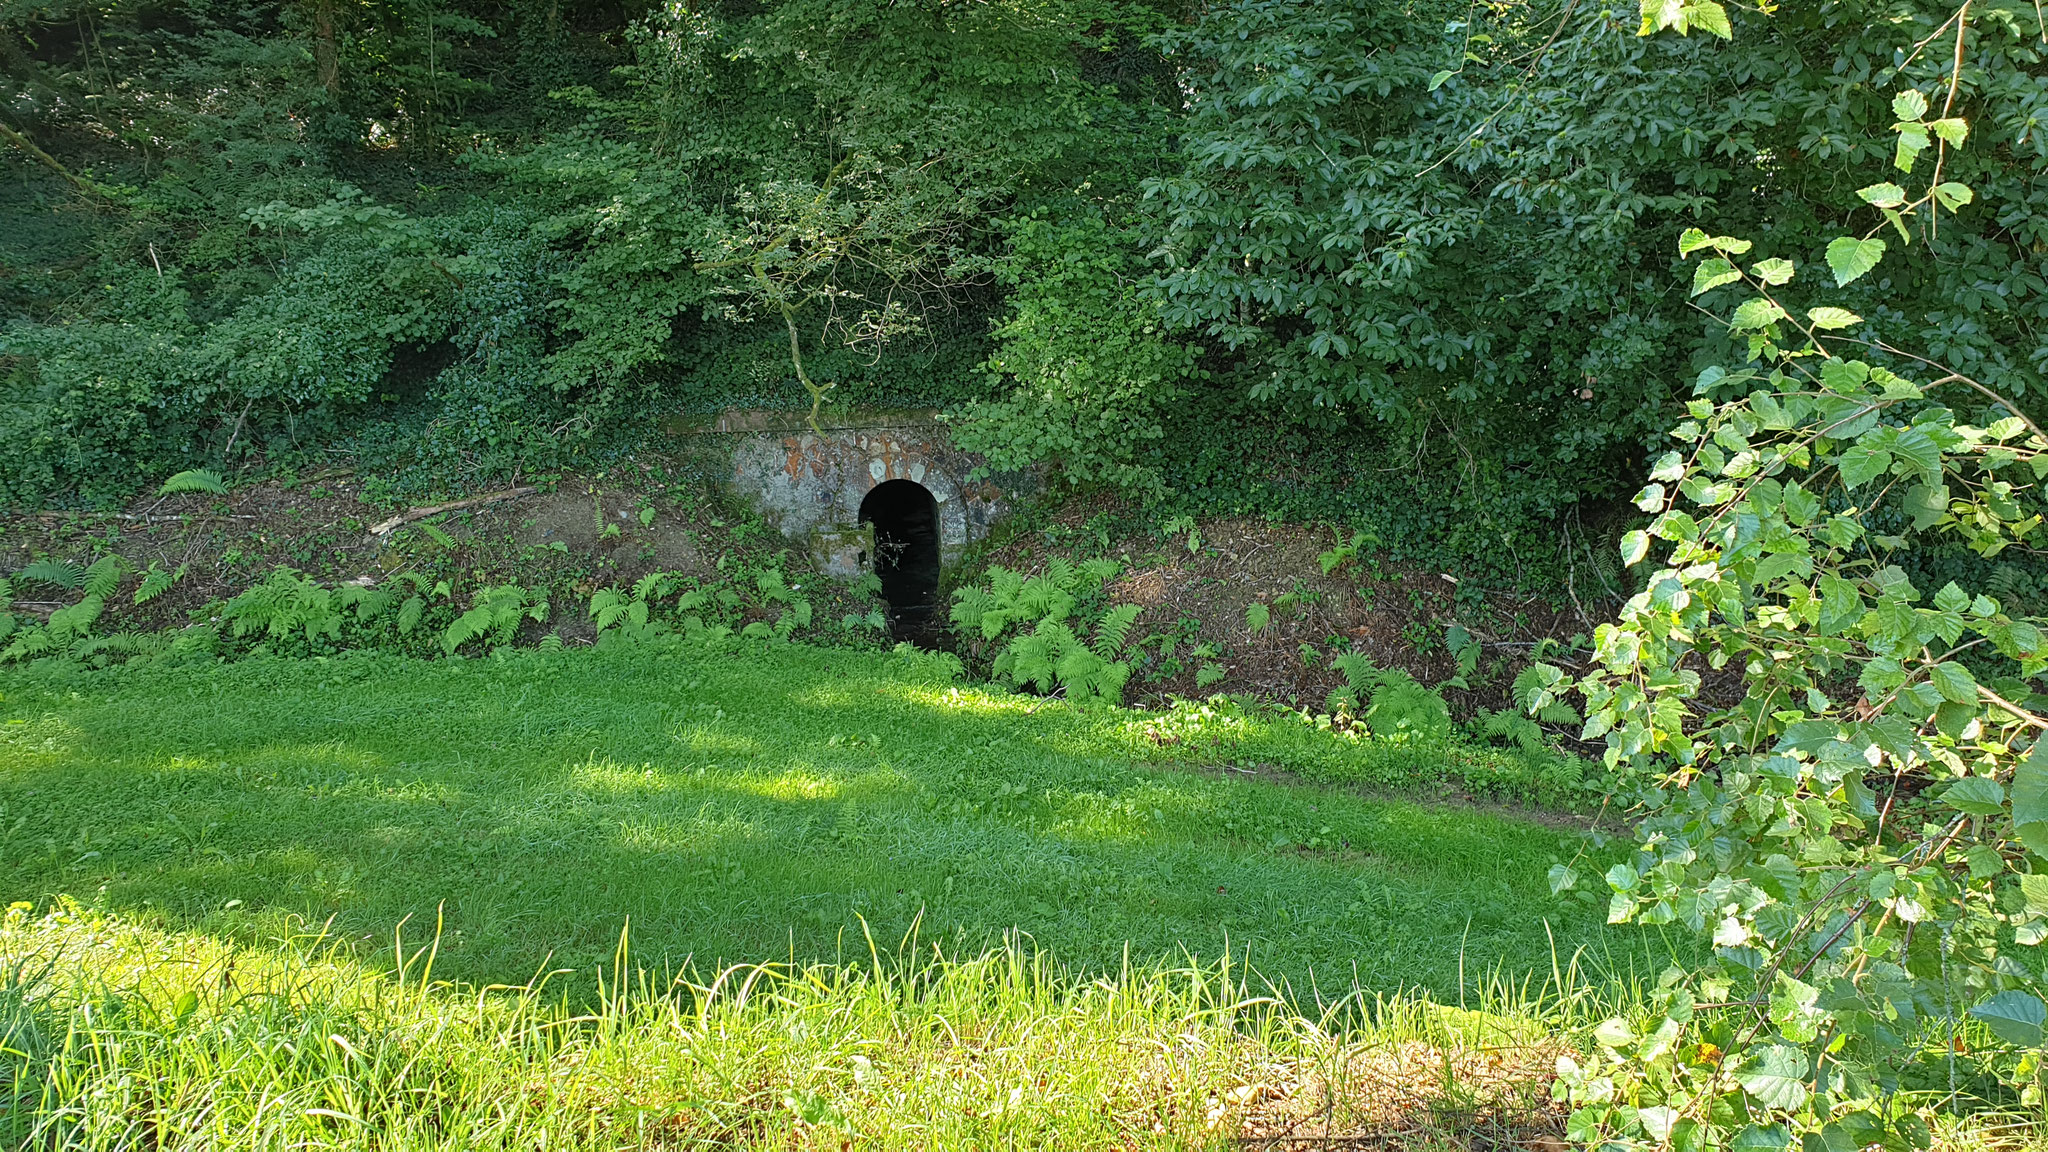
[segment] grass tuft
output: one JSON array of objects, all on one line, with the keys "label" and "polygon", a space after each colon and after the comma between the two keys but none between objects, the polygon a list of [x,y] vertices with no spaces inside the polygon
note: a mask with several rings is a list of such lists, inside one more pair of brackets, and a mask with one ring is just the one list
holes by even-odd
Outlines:
[{"label": "grass tuft", "polygon": [[903,1147],[1181,1148],[1368,1133],[1420,1144],[1556,1141],[1562,1119],[1545,1091],[1559,1027],[1595,1008],[1584,983],[1525,999],[1496,984],[1472,1010],[1355,989],[1309,1016],[1226,957],[1212,964],[1079,976],[1023,942],[956,960],[908,939],[858,965],[735,964],[702,978],[634,967],[625,935],[595,1003],[578,1004],[552,990],[545,971],[524,986],[478,988],[437,981],[430,970],[436,943],[396,940],[388,971],[366,970],[332,936],[316,931],[257,947],[168,932],[66,903],[38,917],[17,904],[0,924],[0,1135],[12,1145],[73,1148],[350,1147],[404,1148]]}]

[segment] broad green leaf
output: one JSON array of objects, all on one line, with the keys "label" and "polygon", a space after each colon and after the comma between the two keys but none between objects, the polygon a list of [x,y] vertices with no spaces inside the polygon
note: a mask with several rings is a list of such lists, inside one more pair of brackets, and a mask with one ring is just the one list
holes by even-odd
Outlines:
[{"label": "broad green leaf", "polygon": [[1683,457],[1677,451],[1666,451],[1654,464],[1649,478],[1654,481],[1673,482],[1683,479],[1685,470]]},{"label": "broad green leaf", "polygon": [[1905,124],[1897,126],[1899,134],[1894,164],[1900,171],[1911,172],[1919,154],[1929,146],[1929,136],[1926,128],[1918,124]]},{"label": "broad green leaf", "polygon": [[2038,740],[2016,767],[2010,791],[2015,834],[2028,849],[2038,856],[2048,857],[2048,754],[2044,754],[2044,742]]},{"label": "broad green leaf", "polygon": [[1737,308],[1728,326],[1735,331],[1760,329],[1786,316],[1784,309],[1773,301],[1763,297],[1757,297],[1746,301]]},{"label": "broad green leaf", "polygon": [[1634,566],[1647,556],[1650,544],[1650,536],[1643,530],[1632,530],[1624,535],[1621,542],[1620,551],[1625,566]]},{"label": "broad green leaf", "polygon": [[1930,670],[1930,680],[1943,699],[1956,704],[1969,704],[1977,701],[1977,684],[1968,669],[1958,662],[1950,661],[1934,665]]},{"label": "broad green leaf", "polygon": [[1982,1020],[1996,1035],[2012,1044],[2029,1048],[2041,1046],[2043,1038],[2043,1024],[2048,1021],[2048,1009],[2038,997],[2024,991],[2011,990],[1999,993],[1970,1009],[1970,1015]]},{"label": "broad green leaf", "polygon": [[1699,0],[1687,5],[1685,10],[1691,26],[1704,30],[1724,40],[1732,40],[1732,27],[1728,16],[1723,6],[1715,0]]},{"label": "broad green leaf", "polygon": [[1961,147],[1967,138],[1968,130],[1968,122],[1960,118],[1946,118],[1928,122],[1926,126],[1934,135],[1952,147]]},{"label": "broad green leaf", "polygon": [[2004,809],[2005,791],[2001,785],[1988,777],[1968,777],[1953,782],[1942,795],[1943,801],[1961,811],[1974,815],[1996,815]]},{"label": "broad green leaf", "polygon": [[1751,1124],[1738,1133],[1729,1144],[1733,1152],[1784,1152],[1791,1146],[1791,1133],[1783,1124],[1756,1125]]},{"label": "broad green leaf", "polygon": [[1664,484],[1652,483],[1643,488],[1636,496],[1633,502],[1640,510],[1647,512],[1658,512],[1663,510],[1667,494]]},{"label": "broad green leaf", "polygon": [[1696,296],[1717,286],[1739,280],[1742,276],[1733,263],[1722,257],[1714,257],[1702,263],[1696,270],[1690,295]]},{"label": "broad green leaf", "polygon": [[1556,864],[1551,867],[1548,874],[1550,889],[1553,895],[1558,894],[1575,887],[1578,877],[1576,870],[1564,864]]},{"label": "broad green leaf", "polygon": [[1942,207],[1952,211],[1973,201],[1974,193],[1969,186],[1955,182],[1944,182],[1934,187],[1933,194]]},{"label": "broad green leaf", "polygon": [[1841,453],[1837,465],[1845,485],[1851,489],[1859,487],[1888,472],[1892,461],[1888,452],[1859,443],[1852,445]]},{"label": "broad green leaf", "polygon": [[1820,1014],[1816,1006],[1819,994],[1818,989],[1780,971],[1777,984],[1769,999],[1769,1017],[1787,1039],[1802,1043],[1814,1039],[1819,1033]]},{"label": "broad green leaf", "polygon": [[1914,89],[1905,89],[1895,95],[1892,102],[1892,110],[1899,121],[1919,121],[1929,108],[1925,95]]},{"label": "broad green leaf", "polygon": [[1876,266],[1885,252],[1885,241],[1876,238],[1860,239],[1844,236],[1831,241],[1826,250],[1826,261],[1836,277],[1838,286],[1843,286],[1860,278]]},{"label": "broad green leaf", "polygon": [[1428,83],[1427,90],[1434,92],[1457,73],[1453,70],[1446,69],[1433,74]]},{"label": "broad green leaf", "polygon": [[[2037,915],[2048,914],[2048,874],[2027,874],[2017,877],[2028,911]],[[1973,860],[1972,873],[1976,877],[1976,870]],[[1995,851],[1991,854],[1996,857]]]},{"label": "broad green leaf", "polygon": [[1625,892],[1634,888],[1641,878],[1635,867],[1626,862],[1614,864],[1605,874],[1605,878],[1610,887],[1617,892]]},{"label": "broad green leaf", "polygon": [[1807,314],[1810,321],[1816,328],[1827,330],[1845,328],[1862,322],[1862,317],[1839,307],[1824,306],[1809,309]]},{"label": "broad green leaf", "polygon": [[1638,1109],[1637,1119],[1650,1139],[1660,1145],[1666,1143],[1679,1119],[1677,1110],[1668,1106],[1655,1106]]},{"label": "broad green leaf", "polygon": [[1705,232],[1697,228],[1688,228],[1682,232],[1679,241],[1679,255],[1683,257],[1701,249],[1710,246],[1711,240]]},{"label": "broad green leaf", "polygon": [[1787,283],[1793,279],[1795,270],[1792,262],[1782,258],[1770,258],[1752,266],[1751,272],[1767,284],[1775,286]]},{"label": "broad green leaf", "polygon": [[1636,1034],[1624,1018],[1614,1017],[1603,1021],[1593,1031],[1594,1040],[1604,1047],[1619,1048],[1632,1043],[1636,1038]]},{"label": "broad green leaf", "polygon": [[1796,1110],[1804,1105],[1809,1095],[1805,1081],[1808,1074],[1808,1062],[1804,1053],[1787,1045],[1773,1044],[1764,1047],[1755,1062],[1738,1077],[1743,1089],[1760,1103],[1769,1108],[1782,1111]]},{"label": "broad green leaf", "polygon": [[1906,194],[1902,188],[1896,184],[1888,182],[1882,182],[1858,190],[1858,196],[1871,205],[1881,208],[1895,208],[1904,203]]}]

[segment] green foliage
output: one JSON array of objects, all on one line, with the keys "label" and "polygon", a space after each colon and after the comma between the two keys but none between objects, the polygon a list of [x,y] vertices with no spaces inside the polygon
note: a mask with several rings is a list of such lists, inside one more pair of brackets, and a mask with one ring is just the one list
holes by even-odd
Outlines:
[{"label": "green foliage", "polygon": [[228,492],[225,480],[219,473],[208,470],[194,469],[179,472],[166,479],[158,490],[158,495],[166,495],[195,492],[224,495]]},{"label": "green foliage", "polygon": [[1142,240],[1130,225],[1114,225],[1090,208],[1061,213],[1057,224],[1042,214],[1013,224],[1008,258],[998,269],[1011,290],[1008,313],[993,331],[998,346],[986,367],[1011,389],[1004,398],[966,406],[957,435],[962,445],[985,454],[994,469],[1015,469],[1039,461],[1055,462],[1070,484],[1103,484],[1156,497],[1165,491],[1156,445],[1195,365],[1198,350],[1168,339],[1157,302],[1143,294]]},{"label": "green foliage", "polygon": [[[1668,973],[1641,1028],[1619,1019],[1595,1032],[1596,1051],[1559,1068],[1576,1138],[1737,1147],[1927,1147],[1930,1130],[1900,1086],[1954,1077],[1959,1049],[1982,1049],[1973,1073],[2038,1108],[2044,980],[2036,951],[2048,936],[2048,762],[2038,684],[2048,665],[2044,623],[1953,581],[1923,590],[1900,564],[1918,550],[1949,541],[1988,559],[2030,546],[2042,523],[2048,437],[1984,380],[1969,341],[1946,348],[1971,369],[1870,353],[1892,347],[1836,333],[1858,321],[1839,300],[1920,338],[1906,318],[1926,270],[1867,240],[1884,228],[1921,247],[1970,225],[1949,214],[1972,201],[1970,190],[1933,184],[1916,199],[1888,183],[1859,194],[1876,212],[1864,236],[1838,236],[1823,253],[1832,284],[1807,288],[1811,268],[1798,252],[1751,261],[1751,240],[1687,229],[1678,250],[1699,259],[1738,356],[1701,370],[1674,448],[1657,455],[1634,502],[1653,519],[1622,542],[1624,560],[1650,568],[1645,587],[1596,633],[1594,660],[1573,686],[1586,702],[1585,738],[1604,740],[1617,796],[1640,816],[1635,854],[1605,872],[1610,920],[1687,928],[1715,945],[1711,963]],[[1926,95],[1902,86],[1892,103],[1901,172],[1931,146],[1947,172],[1969,171],[1960,123],[1924,121]],[[1534,707],[1553,700],[1567,678],[1553,668],[1518,683],[1518,696]],[[1940,27],[1960,61],[1966,34],[2000,44],[1998,27],[1968,23],[1965,10]],[[1743,688],[1740,700],[1707,691],[1709,676]],[[1578,872],[1561,864],[1554,883],[1570,888]]]},{"label": "green foliage", "polygon": [[1440,693],[1418,682],[1411,674],[1401,669],[1381,669],[1362,653],[1346,652],[1332,658],[1332,666],[1344,676],[1345,684],[1331,693],[1327,705],[1336,713],[1358,716],[1376,737],[1396,742],[1439,743],[1453,732],[1449,708]]},{"label": "green foliage", "polygon": [[[95,637],[94,630],[106,608],[106,603],[132,569],[121,557],[107,554],[84,566],[48,558],[26,565],[14,579],[81,594],[79,601],[50,609],[40,623],[23,623],[13,614],[12,581],[0,581],[0,641],[8,641],[0,651],[0,663],[61,655],[87,660],[104,654],[129,655],[166,646],[167,638],[126,635]],[[152,566],[151,573],[167,588],[169,580]],[[139,586],[137,603],[143,599]]]},{"label": "green foliage", "polygon": [[1106,605],[1103,585],[1121,569],[1117,562],[1099,559],[1075,563],[1055,557],[1043,572],[1028,577],[1000,566],[990,567],[987,585],[957,589],[950,619],[961,632],[997,646],[990,673],[1001,682],[1050,694],[1062,692],[1075,701],[1119,701],[1132,668],[1123,655],[1140,608],[1135,605]]},{"label": "green foliage", "polygon": [[545,596],[514,584],[481,588],[474,596],[471,607],[455,619],[441,636],[440,643],[444,652],[452,656],[465,644],[482,638],[497,646],[509,645],[523,621],[545,622],[550,607]]},{"label": "green foliage", "polygon": [[235,636],[240,637],[254,633],[276,639],[300,635],[309,643],[322,636],[338,640],[345,620],[344,607],[336,591],[324,587],[293,568],[278,567],[263,581],[229,599],[221,611],[222,619],[229,623]]},{"label": "green foliage", "polygon": [[[1246,0],[1207,7],[1161,39],[1189,80],[1179,165],[1150,181],[1167,324],[1208,348],[1212,385],[1248,399],[1236,407],[1204,398],[1163,445],[1191,459],[1167,466],[1168,483],[1252,510],[1261,500],[1237,475],[1264,470],[1273,508],[1306,471],[1325,487],[1316,497],[1417,556],[1539,555],[1631,493],[1636,460],[1672,422],[1679,382],[1726,355],[1728,333],[1701,321],[1686,299],[1696,271],[1671,253],[1669,237],[1702,218],[1755,242],[1760,259],[1806,259],[1810,237],[1846,235],[1835,262],[1849,284],[1824,322],[1883,316],[1891,345],[1938,350],[1950,367],[2023,402],[2041,388],[2043,367],[2032,332],[2048,308],[2037,256],[2048,203],[2039,176],[2048,145],[2038,127],[2039,27],[2031,8],[1975,9],[1957,109],[1971,109],[1969,148],[1944,107],[1952,50],[1907,50],[1950,18],[1953,4],[1865,4],[1775,16],[1708,3],[1645,5],[1650,23],[1709,30],[1715,39],[1625,35],[1602,10]],[[1941,197],[1971,206],[1906,242],[1876,203],[1918,147],[1942,149]],[[1318,429],[1291,451],[1257,455],[1246,442],[1283,437],[1290,423]],[[1901,89],[1928,95],[1932,111],[1892,105]],[[1384,503],[1343,483],[1394,490]],[[1865,204],[1842,195],[1861,186],[1877,198]],[[1885,253],[1884,275],[1864,274]]]}]

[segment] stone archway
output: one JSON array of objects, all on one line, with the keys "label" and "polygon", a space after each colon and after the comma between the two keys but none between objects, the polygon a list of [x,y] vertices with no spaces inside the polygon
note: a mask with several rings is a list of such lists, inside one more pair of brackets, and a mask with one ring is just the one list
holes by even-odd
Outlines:
[{"label": "stone archway", "polygon": [[932,502],[938,559],[947,563],[969,544],[985,535],[990,522],[1004,510],[1004,493],[995,484],[967,479],[980,460],[951,446],[944,427],[928,414],[856,413],[819,431],[794,413],[736,412],[724,413],[710,432],[734,435],[731,478],[735,489],[787,538],[807,542],[821,567],[831,575],[855,579],[871,569],[874,518],[862,513],[870,494],[900,481],[923,490]]}]

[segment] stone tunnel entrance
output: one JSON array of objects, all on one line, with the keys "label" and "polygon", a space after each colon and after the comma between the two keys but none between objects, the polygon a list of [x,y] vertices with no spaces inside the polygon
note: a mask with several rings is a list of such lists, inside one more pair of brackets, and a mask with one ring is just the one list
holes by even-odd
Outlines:
[{"label": "stone tunnel entrance", "polygon": [[883,599],[888,603],[892,634],[898,639],[924,643],[935,633],[935,613],[941,566],[941,545],[938,501],[924,485],[908,479],[892,479],[876,485],[860,503],[858,522],[872,525],[874,536],[873,570],[881,582]]}]

